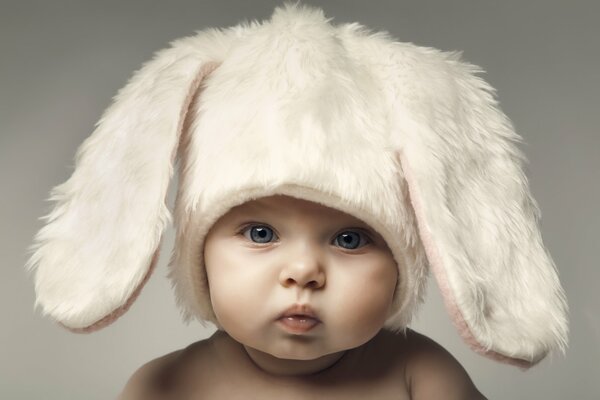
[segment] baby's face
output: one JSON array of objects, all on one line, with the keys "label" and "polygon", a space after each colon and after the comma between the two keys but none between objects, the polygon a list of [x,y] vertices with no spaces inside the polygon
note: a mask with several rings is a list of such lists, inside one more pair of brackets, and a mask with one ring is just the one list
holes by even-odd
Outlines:
[{"label": "baby's face", "polygon": [[[376,335],[389,315],[397,279],[397,266],[389,249],[380,235],[363,222],[343,212],[314,203],[285,196],[271,196],[248,202],[231,210],[212,227],[205,241],[204,256],[213,309],[221,326],[232,337],[246,346],[285,359],[308,360],[362,345]],[[309,306],[314,317],[282,317],[283,313],[293,305]],[[308,314],[307,309],[298,312]]]}]

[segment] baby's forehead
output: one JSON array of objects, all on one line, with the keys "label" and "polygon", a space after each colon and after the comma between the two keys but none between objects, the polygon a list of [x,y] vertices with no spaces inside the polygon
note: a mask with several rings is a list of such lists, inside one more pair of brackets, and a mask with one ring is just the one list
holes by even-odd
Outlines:
[{"label": "baby's forehead", "polygon": [[368,227],[361,219],[337,209],[326,206],[316,202],[311,201],[284,195],[272,195],[274,196],[262,197],[248,201],[231,209],[226,215],[234,217],[244,216],[250,214],[258,216],[265,216],[287,218],[308,218],[320,220],[324,223],[331,222],[338,222],[351,223]]}]

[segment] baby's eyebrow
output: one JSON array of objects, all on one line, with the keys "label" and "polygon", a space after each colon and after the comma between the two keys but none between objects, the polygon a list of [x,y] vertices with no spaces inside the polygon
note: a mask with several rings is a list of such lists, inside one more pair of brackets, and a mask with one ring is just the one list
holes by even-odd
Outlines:
[{"label": "baby's eyebrow", "polygon": [[[285,218],[290,216],[289,205],[281,204],[273,204],[266,199],[261,198],[250,201],[244,204],[237,209],[237,217],[270,218]],[[360,228],[374,235],[378,234],[375,230],[366,223],[350,215],[344,216],[339,215],[331,218],[320,215],[318,217],[321,222],[328,224],[343,225],[344,227],[351,228]]]},{"label": "baby's eyebrow", "polygon": [[[249,214],[255,214],[259,216],[262,215],[271,214],[275,212],[274,208],[268,205],[264,204],[254,203],[249,204],[248,203],[243,205],[236,210],[236,214],[240,215]],[[284,210],[281,212],[283,213],[286,211]]]},{"label": "baby's eyebrow", "polygon": [[255,213],[265,215],[265,214],[276,215],[284,215],[289,214],[289,206],[284,205],[272,204],[264,199],[258,199],[245,203],[237,208],[238,213]]},{"label": "baby's eyebrow", "polygon": [[275,212],[269,207],[259,207],[252,205],[246,204],[241,208],[235,209],[231,211],[227,218],[231,224],[232,223],[237,224],[243,222],[248,222],[251,220],[255,220],[255,222],[260,222],[263,220],[271,220],[274,218],[285,218],[285,211],[281,212]]}]

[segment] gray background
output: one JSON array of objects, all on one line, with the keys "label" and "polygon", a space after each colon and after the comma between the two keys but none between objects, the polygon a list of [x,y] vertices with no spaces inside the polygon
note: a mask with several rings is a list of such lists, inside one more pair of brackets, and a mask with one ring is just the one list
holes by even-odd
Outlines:
[{"label": "gray background", "polygon": [[[245,19],[267,19],[279,1],[176,1],[165,2],[123,1],[30,1],[0,2],[0,178],[1,186],[0,277],[0,399],[113,399],[134,370],[147,361],[211,334],[196,323],[186,327],[180,320],[166,275],[166,264],[172,246],[173,230],[168,231],[157,270],[130,311],[110,327],[90,335],[74,335],[32,312],[34,289],[23,268],[33,235],[43,224],[37,218],[49,212],[48,191],[70,177],[76,148],[91,133],[93,126],[116,92],[140,65],[172,40],[209,26],[231,26]],[[600,399],[598,364],[600,357],[600,302],[596,290],[600,276],[597,260],[600,197],[598,183],[600,144],[598,128],[600,81],[600,6],[592,1],[327,1],[304,1],[322,7],[335,23],[358,21],[375,30],[387,30],[400,40],[447,50],[464,50],[465,59],[486,69],[485,78],[497,89],[501,105],[526,141],[522,148],[530,160],[525,167],[533,193],[542,209],[543,238],[555,260],[571,306],[570,347],[565,357],[553,357],[527,372],[493,362],[472,353],[457,335],[443,309],[436,287],[431,283],[428,299],[414,327],[441,343],[459,359],[482,392],[492,399]]]}]

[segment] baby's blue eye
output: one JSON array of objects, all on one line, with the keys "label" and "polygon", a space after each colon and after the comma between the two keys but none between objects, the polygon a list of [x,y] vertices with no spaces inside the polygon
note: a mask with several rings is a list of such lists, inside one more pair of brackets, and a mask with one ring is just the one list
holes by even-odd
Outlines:
[{"label": "baby's blue eye", "polygon": [[367,241],[361,233],[357,232],[349,231],[345,231],[340,234],[335,238],[334,243],[346,249],[356,249],[363,246],[369,242]]},{"label": "baby's blue eye", "polygon": [[[275,235],[272,229],[266,226],[259,225],[255,225],[249,227],[244,230],[244,235],[250,240],[254,242],[263,244],[268,243],[272,241]],[[249,232],[249,238],[247,234],[248,234]]]}]

